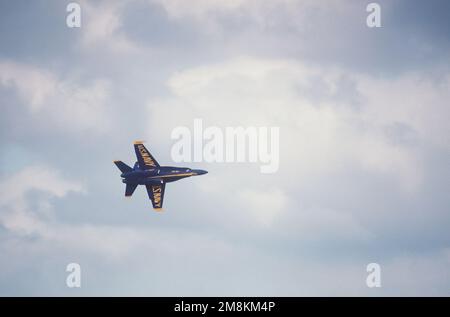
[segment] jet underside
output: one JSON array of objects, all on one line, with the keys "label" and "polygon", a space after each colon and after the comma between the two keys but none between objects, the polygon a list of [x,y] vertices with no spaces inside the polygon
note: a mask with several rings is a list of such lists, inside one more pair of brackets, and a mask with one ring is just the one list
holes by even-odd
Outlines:
[{"label": "jet underside", "polygon": [[165,188],[165,183],[173,182],[188,177],[206,174],[207,172],[203,170],[196,170],[182,167],[164,166],[160,166],[151,154],[146,148],[141,141],[136,141],[134,145],[137,161],[133,168],[129,166],[121,161],[113,161],[121,171],[122,182],[126,184],[125,195],[127,197],[131,197],[138,185],[145,185],[150,199],[155,210],[162,210]]}]

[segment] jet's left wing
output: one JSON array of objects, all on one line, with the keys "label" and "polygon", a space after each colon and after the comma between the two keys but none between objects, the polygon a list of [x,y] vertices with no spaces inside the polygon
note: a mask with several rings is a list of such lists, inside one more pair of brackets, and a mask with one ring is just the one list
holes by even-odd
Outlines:
[{"label": "jet's left wing", "polygon": [[149,197],[152,202],[153,208],[157,211],[162,211],[163,202],[165,189],[165,183],[162,183],[158,184],[147,184],[146,187],[148,194]]},{"label": "jet's left wing", "polygon": [[160,166],[158,163],[144,145],[142,141],[135,141],[134,144],[135,151],[136,155],[139,165],[140,168],[145,170],[149,169],[153,169],[158,167]]}]

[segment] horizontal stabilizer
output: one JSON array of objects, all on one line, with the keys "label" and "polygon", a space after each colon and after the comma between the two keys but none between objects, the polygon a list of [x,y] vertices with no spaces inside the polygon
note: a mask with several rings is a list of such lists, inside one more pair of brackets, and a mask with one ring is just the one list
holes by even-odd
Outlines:
[{"label": "horizontal stabilizer", "polygon": [[126,164],[121,161],[114,161],[115,164],[119,169],[122,173],[131,172],[132,170],[132,168]]},{"label": "horizontal stabilizer", "polygon": [[125,196],[128,197],[132,196],[132,195],[137,187],[139,185],[137,184],[126,184]]}]

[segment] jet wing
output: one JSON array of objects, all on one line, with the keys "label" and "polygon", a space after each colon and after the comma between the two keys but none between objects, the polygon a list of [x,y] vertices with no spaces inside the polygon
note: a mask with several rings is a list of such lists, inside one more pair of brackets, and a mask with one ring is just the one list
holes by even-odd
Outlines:
[{"label": "jet wing", "polygon": [[160,166],[158,163],[144,145],[142,141],[135,141],[134,144],[135,151],[136,155],[139,165],[140,168],[145,170],[150,169],[152,169]]},{"label": "jet wing", "polygon": [[152,202],[153,208],[157,211],[162,211],[163,202],[165,189],[165,183],[162,183],[158,184],[147,184],[146,187],[148,194],[149,197]]}]

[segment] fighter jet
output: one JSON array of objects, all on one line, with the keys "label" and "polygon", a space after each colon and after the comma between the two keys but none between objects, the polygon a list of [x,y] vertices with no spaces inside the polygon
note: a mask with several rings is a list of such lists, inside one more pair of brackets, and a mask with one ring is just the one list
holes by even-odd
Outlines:
[{"label": "fighter jet", "polygon": [[208,172],[204,170],[167,166],[161,166],[155,159],[143,144],[143,141],[135,141],[134,145],[137,161],[132,168],[121,161],[114,161],[115,164],[121,172],[122,182],[126,184],[125,193],[125,197],[131,197],[133,193],[138,185],[145,185],[152,204],[155,211],[162,211],[162,209],[166,183],[173,182],[188,177],[206,174]]}]

